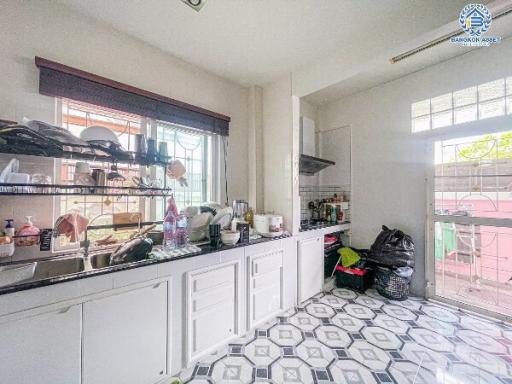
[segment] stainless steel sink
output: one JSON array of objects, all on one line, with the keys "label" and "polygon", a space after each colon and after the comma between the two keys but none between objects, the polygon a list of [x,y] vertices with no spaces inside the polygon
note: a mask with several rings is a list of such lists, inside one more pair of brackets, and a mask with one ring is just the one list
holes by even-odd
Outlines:
[{"label": "stainless steel sink", "polygon": [[72,257],[70,258],[66,258],[56,259],[50,260],[38,261],[36,266],[33,279],[36,280],[44,279],[53,277],[66,275],[80,272],[85,270],[84,259],[81,257]]},{"label": "stainless steel sink", "polygon": [[34,261],[33,263],[19,264],[4,266],[0,266],[0,286],[5,286],[23,282],[27,281],[32,279],[35,271],[36,264]]},{"label": "stainless steel sink", "polygon": [[92,268],[95,269],[104,268],[110,266],[111,253],[101,253],[99,254],[92,255],[89,257],[91,264]]}]

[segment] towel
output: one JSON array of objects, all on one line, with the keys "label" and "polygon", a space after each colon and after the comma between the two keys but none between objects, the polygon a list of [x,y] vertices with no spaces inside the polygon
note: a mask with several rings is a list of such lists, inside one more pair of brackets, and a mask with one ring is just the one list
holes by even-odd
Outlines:
[{"label": "towel", "polygon": [[338,253],[341,255],[340,260],[341,258],[341,263],[343,267],[350,267],[356,264],[360,261],[361,258],[357,252],[348,247],[343,247],[338,250]]},{"label": "towel", "polygon": [[68,213],[58,218],[55,225],[56,231],[55,236],[61,235],[65,235],[73,243],[78,241],[81,234],[86,230],[89,223],[89,220],[85,217],[77,213]]}]

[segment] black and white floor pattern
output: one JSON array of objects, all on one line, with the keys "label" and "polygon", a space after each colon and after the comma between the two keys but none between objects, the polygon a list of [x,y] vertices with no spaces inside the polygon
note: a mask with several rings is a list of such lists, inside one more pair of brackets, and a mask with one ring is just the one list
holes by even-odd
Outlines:
[{"label": "black and white floor pattern", "polygon": [[388,301],[370,289],[365,295],[344,289],[336,289],[328,294],[320,294],[281,316],[251,332],[243,338],[181,372],[180,377],[185,383],[268,383],[365,384],[391,383],[440,384],[512,384],[512,325],[496,321],[492,321],[423,300],[414,298],[402,302]]}]

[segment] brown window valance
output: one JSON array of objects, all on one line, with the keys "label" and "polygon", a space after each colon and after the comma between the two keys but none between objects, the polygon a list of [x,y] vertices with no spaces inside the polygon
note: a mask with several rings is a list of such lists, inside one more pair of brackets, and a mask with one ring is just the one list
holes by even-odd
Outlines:
[{"label": "brown window valance", "polygon": [[35,57],[35,64],[40,70],[39,92],[44,95],[68,98],[114,109],[176,124],[187,126],[207,132],[225,136],[229,135],[229,127],[230,117],[189,104],[118,82],[55,62],[38,57]]}]

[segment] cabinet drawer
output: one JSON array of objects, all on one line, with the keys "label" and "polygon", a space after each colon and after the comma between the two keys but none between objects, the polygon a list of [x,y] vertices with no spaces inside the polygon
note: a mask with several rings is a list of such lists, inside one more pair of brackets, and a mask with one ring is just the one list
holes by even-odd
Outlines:
[{"label": "cabinet drawer", "polygon": [[259,244],[252,245],[245,248],[245,256],[253,256],[267,252],[278,251],[283,248],[282,247],[282,240],[274,240],[270,241]]},{"label": "cabinet drawer", "polygon": [[263,289],[270,286],[277,286],[278,290],[281,283],[281,268],[270,272],[253,278],[252,281],[254,290],[258,290]]},{"label": "cabinet drawer", "polygon": [[192,315],[194,316],[195,313],[206,309],[228,300],[233,300],[234,294],[233,285],[224,285],[226,286],[219,287],[209,292],[204,292],[198,295],[193,295],[192,302]]},{"label": "cabinet drawer", "polygon": [[252,262],[252,275],[255,276],[263,274],[280,269],[282,265],[282,250],[277,252],[273,252],[262,256],[255,257]]},{"label": "cabinet drawer", "polygon": [[192,349],[191,353],[192,357],[217,345],[235,334],[235,309],[233,301],[228,301],[211,309],[203,312],[198,316],[192,320],[192,327],[191,343]]},{"label": "cabinet drawer", "polygon": [[186,352],[185,362],[188,366],[195,359],[214,350],[240,332],[240,313],[241,303],[239,294],[240,262],[236,261],[211,268],[188,272],[186,276],[187,283],[186,326]]},{"label": "cabinet drawer", "polygon": [[200,292],[224,284],[232,284],[234,281],[234,270],[233,266],[227,266],[218,269],[202,273],[197,275],[193,277],[192,286],[192,293]]},{"label": "cabinet drawer", "polygon": [[280,292],[279,285],[274,285],[276,286],[271,286],[264,290],[254,293],[253,298],[253,303],[252,320],[255,321],[260,319],[264,319],[271,315],[281,308],[281,296]]}]

